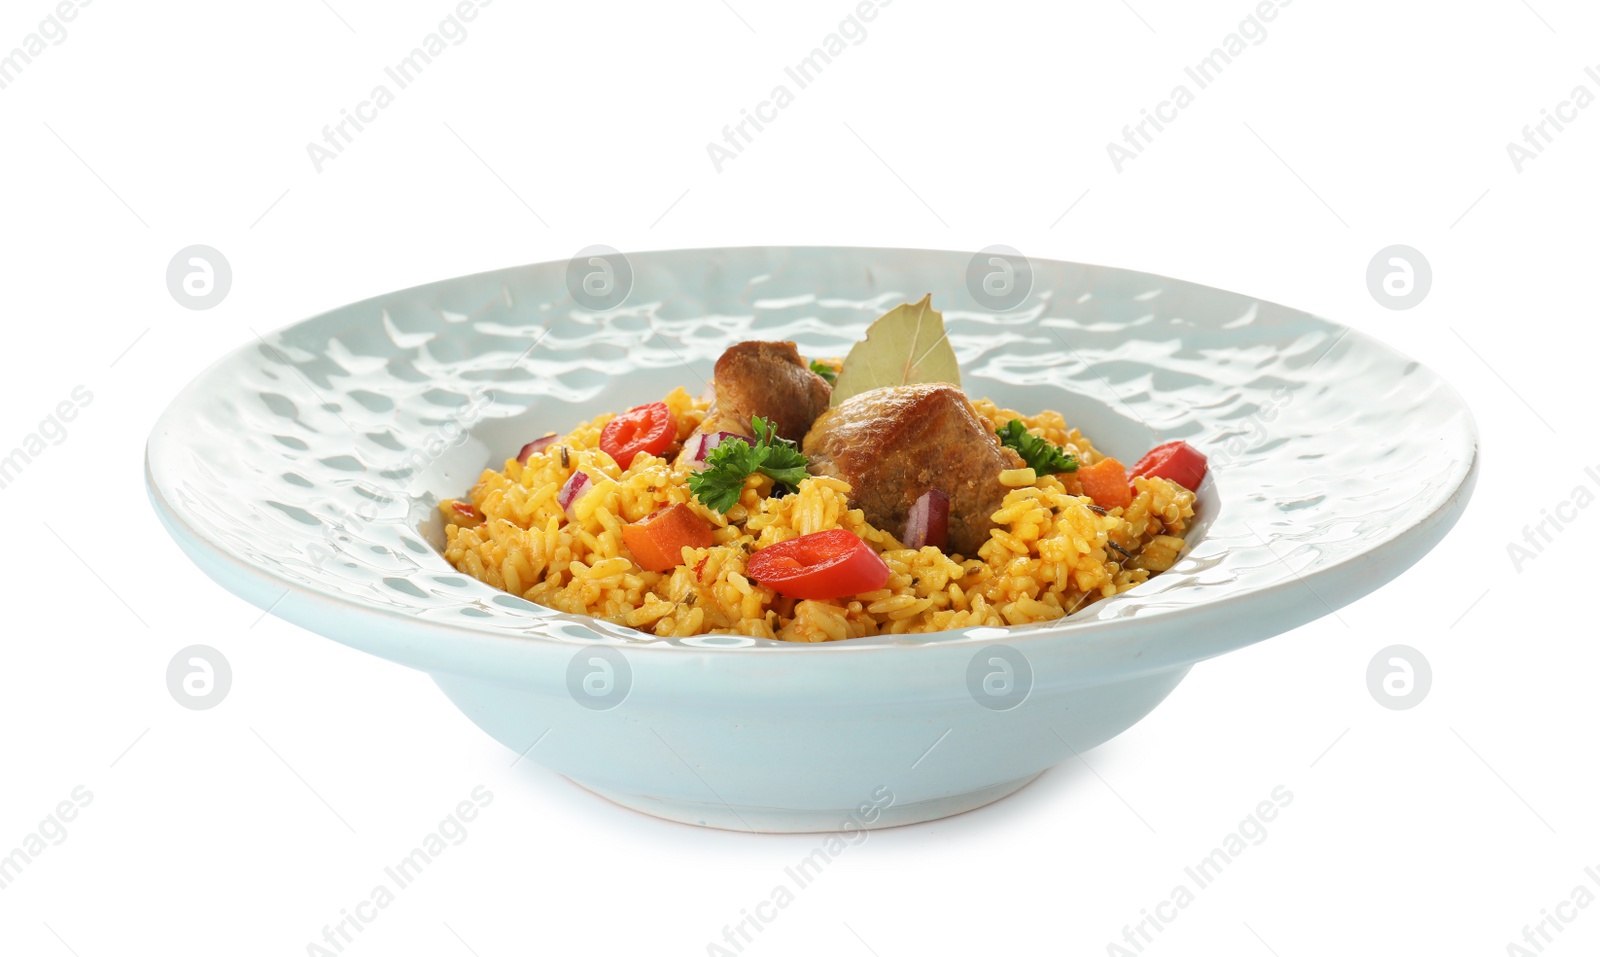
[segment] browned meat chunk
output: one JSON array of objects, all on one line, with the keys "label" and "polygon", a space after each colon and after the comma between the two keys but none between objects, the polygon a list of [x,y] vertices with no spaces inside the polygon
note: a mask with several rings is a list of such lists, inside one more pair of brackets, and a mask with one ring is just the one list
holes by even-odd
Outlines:
[{"label": "browned meat chunk", "polygon": [[832,389],[825,380],[811,371],[799,354],[793,342],[744,341],[731,346],[717,361],[714,372],[714,399],[700,430],[707,432],[727,431],[751,436],[751,418],[758,415],[770,422],[779,436],[799,443],[814,421],[828,406]]},{"label": "browned meat chunk", "polygon": [[948,551],[971,557],[989,537],[991,518],[1007,491],[998,478],[999,471],[1024,467],[1019,455],[1000,444],[992,429],[979,417],[962,391],[954,385],[931,383],[883,388],[857,394],[819,416],[802,444],[813,474],[835,477],[851,483],[851,505],[862,509],[868,522],[904,540],[906,518],[916,499],[933,487],[950,496]]}]

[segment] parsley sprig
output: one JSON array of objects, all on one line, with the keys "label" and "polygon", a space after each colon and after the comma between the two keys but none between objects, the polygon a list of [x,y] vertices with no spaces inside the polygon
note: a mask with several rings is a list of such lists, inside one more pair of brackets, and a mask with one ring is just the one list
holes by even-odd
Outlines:
[{"label": "parsley sprig", "polygon": [[768,475],[778,485],[794,488],[807,476],[807,460],[794,442],[778,437],[767,420],[757,416],[751,422],[756,438],[754,446],[744,438],[727,438],[708,455],[704,469],[689,476],[688,483],[693,494],[708,507],[724,513],[737,504],[746,479],[756,473]]},{"label": "parsley sprig", "polygon": [[1074,456],[1065,452],[1060,448],[1029,432],[1021,420],[1013,419],[996,432],[1002,444],[1017,451],[1026,465],[1040,475],[1077,471],[1079,464]]},{"label": "parsley sprig", "polygon": [[831,385],[836,383],[837,373],[832,366],[820,360],[812,359],[809,364],[810,371],[818,375]]}]

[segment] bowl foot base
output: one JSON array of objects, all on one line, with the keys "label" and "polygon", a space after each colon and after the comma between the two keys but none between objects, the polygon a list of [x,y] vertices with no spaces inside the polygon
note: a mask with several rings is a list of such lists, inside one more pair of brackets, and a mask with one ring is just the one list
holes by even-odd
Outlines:
[{"label": "bowl foot base", "polygon": [[575,784],[626,808],[667,820],[699,826],[754,833],[823,833],[886,828],[940,819],[988,805],[1014,793],[1037,778],[1039,773],[968,792],[903,804],[891,804],[881,809],[873,821],[866,823],[855,809],[822,810],[745,806],[675,800],[613,790],[574,780]]}]

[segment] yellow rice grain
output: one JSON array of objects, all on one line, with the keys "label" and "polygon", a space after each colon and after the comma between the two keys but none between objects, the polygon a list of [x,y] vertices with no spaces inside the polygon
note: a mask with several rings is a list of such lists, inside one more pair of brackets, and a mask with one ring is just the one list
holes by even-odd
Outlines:
[{"label": "yellow rice grain", "polygon": [[1036,472],[1032,467],[1002,470],[999,474],[999,480],[1001,484],[1009,488],[1025,488],[1033,486],[1037,480]]}]

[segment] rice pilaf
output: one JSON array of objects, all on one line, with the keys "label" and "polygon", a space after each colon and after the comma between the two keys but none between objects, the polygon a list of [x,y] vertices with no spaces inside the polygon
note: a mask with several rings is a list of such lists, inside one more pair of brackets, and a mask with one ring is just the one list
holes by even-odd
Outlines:
[{"label": "rice pilaf", "polygon": [[[773,479],[758,473],[747,478],[738,501],[726,514],[708,508],[690,492],[687,469],[668,458],[640,452],[625,469],[599,448],[601,432],[614,415],[606,413],[529,455],[525,465],[509,458],[502,470],[485,470],[462,503],[445,500],[446,559],[461,572],[535,603],[565,612],[597,617],[666,638],[723,633],[804,642],[1048,621],[1137,585],[1175,563],[1194,512],[1195,493],[1167,478],[1135,476],[1131,505],[1105,511],[1084,495],[1074,472],[1039,476],[1029,467],[1000,473],[1007,489],[988,539],[973,556],[949,555],[937,547],[907,548],[891,534],[866,523],[861,510],[849,508],[850,484],[815,474],[801,481],[792,494],[772,498]],[[852,531],[878,553],[891,572],[884,588],[841,599],[796,601],[746,577],[746,563],[759,549],[830,528]],[[666,572],[647,571],[634,561],[623,542],[622,526],[682,503],[712,527],[712,546],[686,549],[682,564]],[[1089,466],[1103,458],[1090,441],[1051,410],[1028,417],[980,398],[971,404],[979,417],[996,430],[1013,419]],[[701,425],[710,403],[677,389],[663,400],[677,421],[676,449]],[[588,474],[594,489],[576,502],[571,520],[556,495],[576,470]]]}]

